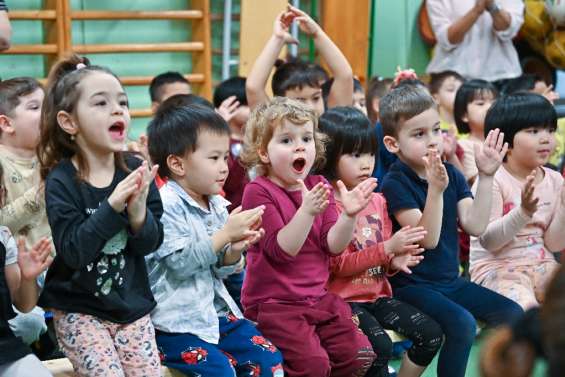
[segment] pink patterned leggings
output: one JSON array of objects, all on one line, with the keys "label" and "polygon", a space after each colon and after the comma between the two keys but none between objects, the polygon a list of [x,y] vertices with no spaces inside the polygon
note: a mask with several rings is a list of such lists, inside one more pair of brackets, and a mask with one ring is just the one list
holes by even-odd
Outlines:
[{"label": "pink patterned leggings", "polygon": [[80,313],[68,313],[54,310],[54,323],[57,337],[60,347],[71,362],[78,376],[146,377],[160,376],[160,361],[155,340],[155,332],[149,314],[130,324],[118,324]]}]

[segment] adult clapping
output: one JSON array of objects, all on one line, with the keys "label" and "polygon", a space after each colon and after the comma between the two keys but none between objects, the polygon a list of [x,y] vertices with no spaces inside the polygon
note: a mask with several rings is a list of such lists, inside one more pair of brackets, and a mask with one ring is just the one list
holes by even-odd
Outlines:
[{"label": "adult clapping", "polygon": [[457,72],[466,78],[482,79],[492,81],[511,78],[519,76],[522,72],[517,53],[511,39],[518,33],[523,21],[524,4],[522,0],[427,0],[427,9],[433,29],[437,39],[437,44],[434,55],[427,68],[427,73],[435,73],[450,70]]}]

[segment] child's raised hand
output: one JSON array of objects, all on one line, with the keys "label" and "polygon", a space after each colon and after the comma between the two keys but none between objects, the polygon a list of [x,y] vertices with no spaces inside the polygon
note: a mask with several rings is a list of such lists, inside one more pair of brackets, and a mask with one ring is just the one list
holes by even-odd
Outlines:
[{"label": "child's raised hand", "polygon": [[250,246],[256,243],[257,242],[264,236],[265,232],[263,228],[261,228],[257,230],[251,235],[239,241],[233,242],[231,244],[231,250],[240,253],[245,251]]},{"label": "child's raised hand", "polygon": [[261,223],[261,218],[264,212],[265,206],[260,206],[255,208],[243,211],[239,206],[231,212],[224,226],[220,231],[225,234],[227,242],[235,243],[244,240],[257,236],[257,232],[261,232],[257,228]]},{"label": "child's raised hand", "polygon": [[443,192],[447,187],[449,183],[449,178],[445,167],[440,158],[438,151],[434,149],[428,149],[428,155],[423,158],[426,173],[426,177],[429,187],[435,187],[439,192]]},{"label": "child's raised hand", "polygon": [[28,280],[34,280],[44,271],[49,267],[53,260],[51,253],[51,243],[48,238],[43,237],[33,245],[31,249],[27,250],[24,238],[19,238],[17,242],[18,250],[17,262],[23,279]]},{"label": "child's raised hand", "polygon": [[444,133],[442,134],[443,140],[443,152],[447,160],[449,160],[455,155],[457,147],[457,141],[454,135],[449,133]]},{"label": "child's raised hand", "polygon": [[[536,176],[536,169],[527,176],[526,181],[521,193],[521,206],[524,211],[527,215],[531,217],[536,212],[539,199],[540,198],[534,197],[535,184],[534,183]],[[563,189],[561,195],[563,201]]]},{"label": "child's raised hand", "polygon": [[284,43],[293,44],[299,44],[298,40],[293,37],[290,33],[289,30],[293,20],[296,18],[296,15],[289,11],[285,11],[280,13],[277,17],[274,23],[273,31],[273,35],[278,38],[282,39]]},{"label": "child's raised hand", "polygon": [[139,187],[140,182],[142,178],[141,167],[131,172],[125,179],[124,179],[118,183],[113,191],[108,198],[108,202],[113,209],[117,212],[122,212],[125,208],[129,198]]},{"label": "child's raised hand", "polygon": [[386,254],[393,254],[395,255],[409,253],[416,251],[422,252],[423,250],[418,243],[423,240],[427,232],[424,228],[420,226],[412,228],[411,226],[405,226],[398,231],[388,240],[384,242],[384,246]]},{"label": "child's raised hand", "polygon": [[154,180],[158,169],[158,165],[155,165],[150,169],[147,161],[144,161],[140,167],[136,170],[138,173],[137,184],[137,188],[127,200],[127,210],[130,220],[143,218],[145,216],[146,208],[146,202],[151,182]]},{"label": "child's raised hand", "polygon": [[423,251],[416,250],[418,251],[414,251],[394,256],[390,261],[390,265],[392,269],[404,272],[404,273],[411,274],[412,272],[410,268],[418,265],[424,257],[422,255],[418,255]]},{"label": "child's raised hand", "polygon": [[236,96],[231,96],[226,98],[216,110],[217,113],[228,123],[235,116],[236,112],[240,105],[239,101],[237,100]]},{"label": "child's raised hand", "polygon": [[353,190],[349,191],[341,180],[337,181],[337,187],[339,191],[340,197],[345,214],[350,217],[356,216],[360,212],[368,205],[372,194],[377,185],[377,179],[372,177],[366,179],[355,187]]},{"label": "child's raised hand", "polygon": [[301,208],[307,213],[312,216],[315,216],[321,213],[326,209],[329,204],[329,200],[330,190],[328,185],[322,182],[317,183],[310,191],[304,184],[303,180],[299,179],[298,181],[301,186],[302,197],[302,201]]},{"label": "child's raised hand", "polygon": [[508,144],[504,142],[504,134],[498,129],[490,130],[482,146],[474,145],[475,161],[479,172],[487,176],[491,176],[495,174],[499,167],[502,163],[508,149]]},{"label": "child's raised hand", "polygon": [[295,7],[288,5],[288,11],[295,16],[294,20],[299,23],[298,24],[301,31],[307,35],[314,38],[321,29],[321,27],[306,13]]}]

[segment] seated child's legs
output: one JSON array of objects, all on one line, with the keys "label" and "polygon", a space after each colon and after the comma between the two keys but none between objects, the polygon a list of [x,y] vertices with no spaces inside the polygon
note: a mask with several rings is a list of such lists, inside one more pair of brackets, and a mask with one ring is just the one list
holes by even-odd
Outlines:
[{"label": "seated child's legs", "polygon": [[278,377],[283,377],[282,360],[282,355],[273,344],[262,336],[252,323],[246,320],[230,319],[226,317],[220,317],[220,330],[221,338],[217,345],[206,342],[191,334],[170,334],[157,331],[157,342],[165,365],[181,371],[187,375],[195,374],[204,376],[217,377],[245,376]]},{"label": "seated child's legs", "polygon": [[89,315],[76,313],[67,313],[54,310],[54,324],[57,337],[60,347],[71,362],[75,371],[79,374],[91,377],[96,376],[160,376],[160,363],[154,335],[154,330],[148,315],[130,324],[125,325],[112,323]]},{"label": "seated child's legs", "polygon": [[20,359],[6,364],[0,365],[0,377],[12,377],[16,376],[21,377],[51,377],[52,375],[48,370],[48,369],[44,367],[39,359],[34,355],[30,354]]},{"label": "seated child's legs", "polygon": [[[439,324],[427,315],[414,307],[395,298],[383,297],[371,304],[367,304],[366,308],[385,329],[393,330],[405,336],[412,341],[412,346],[408,351],[408,358],[415,364],[424,367],[430,364],[433,359],[440,348],[443,340],[443,333]],[[378,349],[374,351],[379,355]]]},{"label": "seated child's legs", "polygon": [[369,311],[366,305],[358,303],[350,303],[353,315],[357,316],[359,323],[358,327],[362,330],[369,340],[376,356],[376,358],[366,375],[373,377],[388,377],[388,363],[392,356],[393,349],[393,345],[392,341],[381,325]]},{"label": "seated child's legs", "polygon": [[532,272],[532,276],[534,284],[534,291],[536,298],[540,303],[544,302],[545,293],[547,286],[552,280],[555,274],[561,265],[555,261],[548,261],[539,264],[535,266]]},{"label": "seated child's legs", "polygon": [[363,376],[372,363],[375,357],[369,342],[353,322],[351,310],[341,298],[332,294],[327,294],[319,301],[311,305],[285,304],[260,304],[257,317],[259,330],[268,338],[272,340],[282,352],[284,359],[285,372],[287,376],[292,377],[320,376],[325,377],[330,375],[334,377],[347,376]]},{"label": "seated child's legs", "polygon": [[395,289],[395,297],[400,300],[409,304],[420,310],[429,316],[439,324],[445,336],[445,342],[440,352],[437,369],[437,375],[440,377],[464,377],[467,363],[471,347],[475,337],[476,329],[476,322],[471,313],[461,306],[451,300],[443,294],[428,286],[412,285],[401,288]]},{"label": "seated child's legs", "polygon": [[510,271],[506,270],[490,270],[483,281],[479,282],[480,285],[508,298],[519,304],[524,310],[539,305],[535,295],[533,281],[526,271],[519,269],[513,269]]},{"label": "seated child's legs", "polygon": [[33,310],[27,313],[21,313],[14,308],[14,310],[17,314],[17,316],[9,321],[10,328],[15,335],[23,340],[23,342],[29,345],[38,340],[41,335],[42,334],[47,331],[47,327],[44,315],[45,315],[44,311],[39,307],[35,306]]}]

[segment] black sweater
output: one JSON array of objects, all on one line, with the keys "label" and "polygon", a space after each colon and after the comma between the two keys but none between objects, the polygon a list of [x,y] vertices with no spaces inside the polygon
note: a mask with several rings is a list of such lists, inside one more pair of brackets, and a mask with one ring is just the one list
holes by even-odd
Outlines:
[{"label": "black sweater", "polygon": [[[149,313],[156,304],[150,289],[144,257],[157,249],[163,240],[163,227],[160,220],[163,211],[160,196],[155,184],[151,184],[147,200],[147,212],[145,224],[134,236],[130,230],[126,211],[118,213],[110,206],[107,199],[118,183],[129,174],[117,168],[110,187],[97,188],[77,179],[77,172],[70,160],[62,160],[47,176],[45,189],[47,214],[57,255],[47,273],[45,286],[39,299],[39,305],[48,309],[52,308],[67,312],[84,313],[117,323],[130,323]],[[133,170],[140,165],[140,160],[131,157],[127,162],[129,168]]]}]

